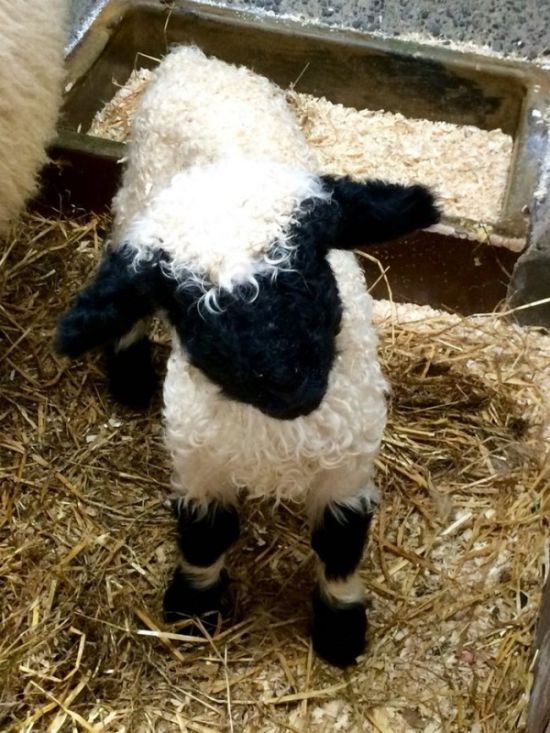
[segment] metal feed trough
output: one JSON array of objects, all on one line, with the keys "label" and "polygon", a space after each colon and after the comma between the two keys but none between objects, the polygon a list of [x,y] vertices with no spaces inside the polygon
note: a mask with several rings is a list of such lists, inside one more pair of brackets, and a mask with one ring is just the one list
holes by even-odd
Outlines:
[{"label": "metal feed trough", "polygon": [[[105,6],[69,53],[67,91],[58,143],[53,151],[54,157],[71,163],[49,173],[50,191],[71,190],[73,203],[96,207],[106,205],[116,188],[124,145],[84,134],[97,111],[116,93],[115,82],[123,85],[135,67],[152,67],[173,42],[193,42],[208,53],[230,62],[247,65],[286,88],[300,76],[300,91],[358,108],[383,109],[412,117],[501,130],[514,138],[513,156],[502,210],[494,231],[500,244],[513,246],[482,246],[478,240],[479,223],[466,220],[450,220],[444,234],[422,233],[410,238],[406,248],[382,246],[368,251],[390,268],[388,274],[395,300],[442,306],[467,314],[491,310],[506,296],[509,277],[529,231],[526,213],[538,184],[539,169],[546,142],[544,114],[550,100],[549,75],[527,63],[490,58],[396,40],[374,38],[359,32],[337,30],[178,1],[168,10],[152,0],[113,0]],[[365,264],[373,279],[379,274],[374,264]],[[381,282],[374,290],[375,296],[388,294]]]},{"label": "metal feed trough", "polygon": [[[47,196],[56,198],[69,192],[73,204],[98,209],[107,207],[117,186],[125,145],[85,135],[96,112],[116,93],[115,81],[123,85],[134,68],[153,66],[173,42],[190,42],[226,61],[248,66],[286,88],[300,76],[300,90],[347,106],[399,112],[405,116],[501,130],[514,138],[513,155],[502,209],[494,230],[499,247],[479,242],[479,222],[447,219],[443,233],[423,232],[409,238],[405,246],[386,245],[368,249],[386,267],[395,300],[449,308],[465,314],[490,311],[508,295],[512,270],[529,239],[529,251],[540,249],[550,229],[550,216],[544,194],[544,160],[548,161],[546,112],[550,109],[550,76],[530,63],[493,58],[398,40],[376,38],[368,35],[177,1],[168,8],[153,0],[114,0],[106,3],[68,55],[68,80],[59,138],[51,153],[57,163],[46,172]],[[550,604],[547,600],[537,643],[543,650],[530,716],[530,733],[546,731],[550,664],[550,637],[545,632],[550,624]],[[539,287],[530,267],[519,277],[522,302]],[[379,278],[379,268],[365,260],[364,265],[371,282]],[[550,325],[550,306],[544,306],[535,317]],[[387,296],[386,286],[380,282],[374,289],[374,295]]]}]

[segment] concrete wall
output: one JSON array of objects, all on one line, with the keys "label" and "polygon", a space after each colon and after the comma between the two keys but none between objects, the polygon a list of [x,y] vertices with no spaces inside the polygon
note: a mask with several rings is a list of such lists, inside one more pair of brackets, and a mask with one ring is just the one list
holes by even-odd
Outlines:
[{"label": "concrete wall", "polygon": [[[537,57],[550,60],[550,0],[286,0],[223,0],[217,4],[238,8],[300,17],[307,20],[391,35],[418,34],[446,43],[473,43],[503,54],[524,56],[530,59]],[[73,37],[77,36],[81,26],[106,0],[71,0]]]},{"label": "concrete wall", "polygon": [[228,6],[251,9],[269,10],[278,14],[298,15],[308,20],[318,20],[339,26],[347,26],[371,32],[379,32],[389,35],[418,34],[435,38],[445,43],[466,42],[488,47],[499,53],[525,56],[530,59],[550,53],[550,0],[408,0],[225,0]]}]

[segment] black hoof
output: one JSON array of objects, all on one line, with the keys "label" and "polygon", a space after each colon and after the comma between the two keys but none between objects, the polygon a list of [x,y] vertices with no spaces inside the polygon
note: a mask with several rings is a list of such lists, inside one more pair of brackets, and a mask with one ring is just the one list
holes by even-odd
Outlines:
[{"label": "black hoof", "polygon": [[337,667],[344,668],[356,663],[356,658],[364,652],[366,644],[367,619],[365,604],[359,603],[332,605],[316,589],[313,601],[313,611],[314,615],[312,631],[312,641],[315,652],[327,662]]},{"label": "black hoof", "polygon": [[116,350],[112,345],[105,349],[106,368],[110,393],[114,400],[127,407],[134,409],[146,409],[150,404],[153,397],[159,388],[159,381],[154,367],[152,355],[152,345],[148,338],[144,336],[125,349]]},{"label": "black hoof", "polygon": [[[195,618],[199,619],[210,634],[216,630],[219,620],[227,616],[230,610],[230,605],[228,595],[228,585],[229,579],[226,571],[222,571],[219,579],[213,586],[200,590],[193,586],[188,577],[178,568],[164,594],[163,606],[165,622],[174,623]],[[196,626],[190,626],[182,631],[187,634],[200,633]]]}]

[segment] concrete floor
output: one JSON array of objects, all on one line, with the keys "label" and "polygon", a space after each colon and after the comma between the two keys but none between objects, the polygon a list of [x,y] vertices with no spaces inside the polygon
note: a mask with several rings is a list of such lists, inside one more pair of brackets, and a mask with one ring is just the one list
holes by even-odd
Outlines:
[{"label": "concrete floor", "polygon": [[[320,22],[340,27],[348,27],[395,36],[413,33],[435,38],[444,43],[467,42],[474,43],[505,55],[522,56],[530,59],[547,57],[550,63],[550,0],[258,0],[222,0],[212,4],[298,17],[314,22]],[[105,4],[106,0],[71,0],[71,14],[72,36],[76,36],[84,20]]]}]

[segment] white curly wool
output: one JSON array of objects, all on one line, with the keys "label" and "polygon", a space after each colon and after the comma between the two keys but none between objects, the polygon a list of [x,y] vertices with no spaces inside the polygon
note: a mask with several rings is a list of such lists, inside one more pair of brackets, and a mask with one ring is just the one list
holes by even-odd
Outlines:
[{"label": "white curly wool", "polygon": [[[230,290],[236,285],[253,282],[255,274],[288,266],[292,248],[286,239],[291,217],[299,213],[299,203],[308,198],[327,199],[328,195],[323,189],[319,179],[307,171],[297,170],[276,162],[242,158],[224,159],[204,165],[194,165],[174,175],[169,184],[150,201],[121,238],[135,248],[137,261],[159,246],[171,256],[171,272],[181,283],[192,270],[195,277],[205,279],[205,290],[209,283]],[[278,250],[274,255],[273,244],[278,243]]]},{"label": "white curly wool", "polygon": [[[134,246],[138,260],[159,246],[171,254],[177,276],[190,267],[217,286],[228,287],[248,280],[269,264],[267,256],[275,241],[280,245],[278,266],[285,266],[285,234],[305,197],[327,197],[316,174],[316,162],[279,88],[248,70],[205,57],[198,49],[186,47],[173,51],[155,72],[155,77],[142,98],[134,118],[123,185],[114,202],[115,240]],[[362,273],[352,253],[334,252],[329,255],[344,306],[343,324],[336,343],[339,353],[332,370],[328,390],[320,407],[309,415],[290,421],[276,420],[248,405],[227,399],[203,373],[190,365],[175,333],[164,386],[166,441],[174,462],[174,488],[182,497],[203,502],[213,498],[230,501],[245,486],[251,496],[294,500],[306,504],[312,516],[317,516],[331,499],[356,504],[362,496],[372,503],[377,498],[373,480],[374,462],[386,420],[385,383],[377,361],[375,332],[371,324],[371,299],[366,291]]]},{"label": "white curly wool", "polygon": [[64,68],[64,43],[66,35],[67,0],[0,0],[0,87],[1,91],[0,134],[0,234],[5,233],[10,223],[20,212],[29,198],[36,191],[37,173],[47,159],[45,147],[53,138],[61,97]]},{"label": "white curly wool", "polygon": [[[132,125],[128,149],[128,160],[120,191],[113,202],[115,218],[114,239],[120,240],[157,194],[167,186],[175,175],[190,168],[220,162],[227,159],[237,162],[243,159],[291,167],[296,171],[316,171],[316,160],[287,104],[283,92],[264,78],[243,67],[236,67],[206,56],[198,48],[185,46],[174,49],[155,71],[153,79],[140,101]],[[215,218],[220,201],[211,197],[201,205],[209,208],[210,216]],[[230,185],[223,193],[230,194],[230,187],[241,185],[238,167]],[[261,185],[272,185],[263,178]]]}]

